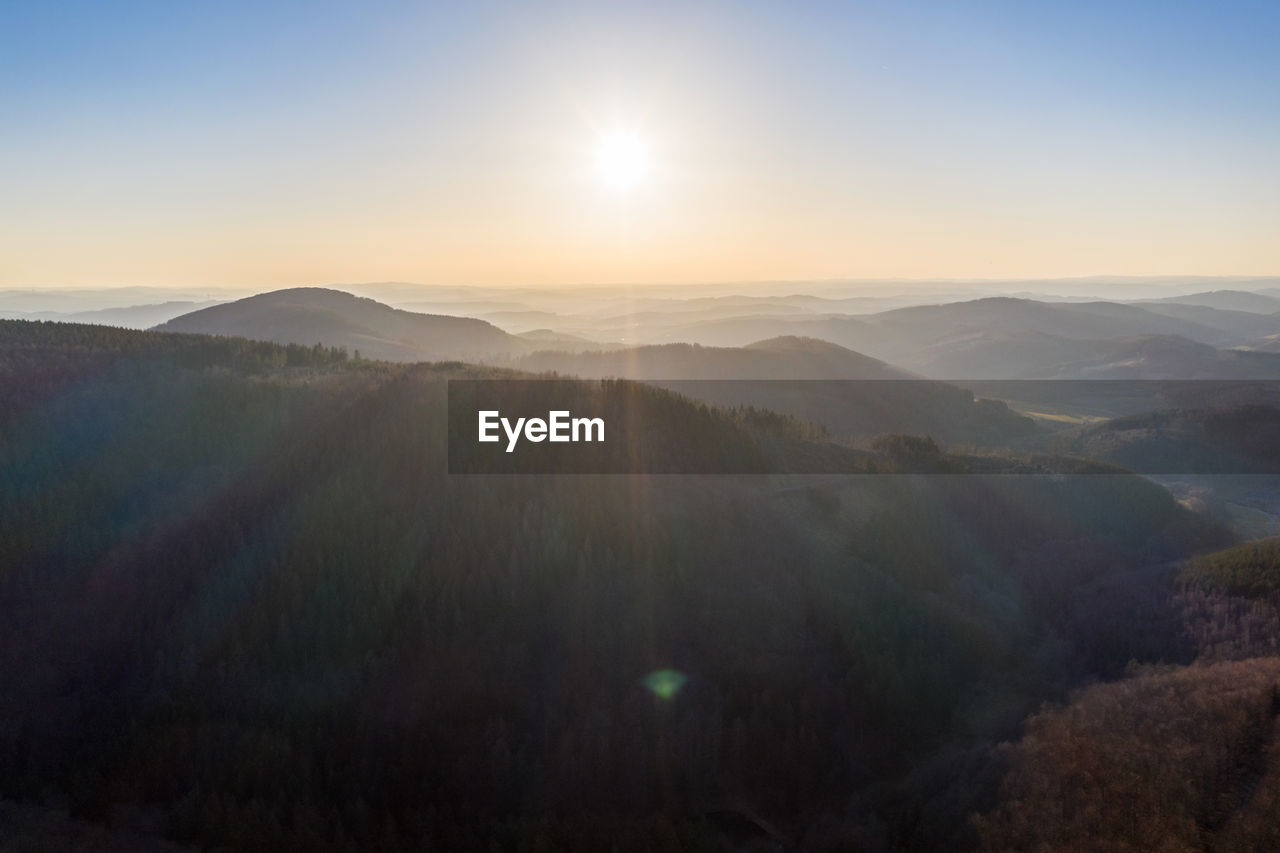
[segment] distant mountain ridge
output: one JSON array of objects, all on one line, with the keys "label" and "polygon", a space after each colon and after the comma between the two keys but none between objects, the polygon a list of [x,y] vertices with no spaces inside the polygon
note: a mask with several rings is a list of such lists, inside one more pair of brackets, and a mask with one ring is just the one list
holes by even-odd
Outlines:
[{"label": "distant mountain ridge", "polygon": [[1179,336],[1152,334],[1112,339],[1086,340],[1070,339],[1040,332],[1004,334],[995,332],[973,336],[971,340],[951,340],[928,346],[911,364],[924,375],[952,379],[981,378],[1041,379],[1280,379],[1280,357],[1273,353],[1231,349],[1220,349]]},{"label": "distant mountain ridge", "polygon": [[535,348],[534,344],[507,333],[485,321],[471,318],[421,314],[393,308],[373,300],[326,288],[294,288],[266,293],[188,313],[155,327],[159,330],[237,336],[274,342],[343,347],[366,357],[399,362],[478,359],[523,354]]},{"label": "distant mountain ridge", "polygon": [[938,338],[967,330],[1022,330],[1046,333],[1069,339],[1106,339],[1148,334],[1175,334],[1203,342],[1215,342],[1223,336],[1213,327],[1176,317],[1166,317],[1136,306],[1102,301],[1078,303],[1048,303],[1008,297],[993,297],[973,301],[898,309],[862,318],[881,327]]},{"label": "distant mountain ridge", "polygon": [[173,301],[67,312],[54,310],[30,312],[0,311],[0,318],[95,324],[140,329],[148,328],[188,313],[218,304],[214,299],[199,302],[187,301]]},{"label": "distant mountain ridge", "polygon": [[1274,291],[1215,290],[1148,300],[1138,300],[1133,303],[1144,307],[1152,303],[1175,304],[1206,307],[1223,310],[1250,312],[1265,314],[1273,314],[1280,311],[1280,296],[1274,295]]},{"label": "distant mountain ridge", "polygon": [[[925,377],[938,379],[1031,378],[1280,378],[1280,362],[1270,356],[1280,333],[1280,315],[1200,304],[1204,302],[1262,307],[1273,297],[1260,293],[1226,290],[1140,303],[1099,301],[1051,302],[1005,296],[900,308],[869,314],[811,313],[821,303],[806,297],[688,299],[681,303],[638,298],[627,313],[475,312],[511,319],[515,335],[477,317],[419,314],[340,291],[319,288],[298,288],[263,294],[183,315],[157,327],[164,330],[236,335],[284,343],[337,345],[373,358],[397,361],[461,360],[510,363],[535,371],[651,379],[847,379]],[[708,313],[709,305],[725,309],[725,316]]]}]

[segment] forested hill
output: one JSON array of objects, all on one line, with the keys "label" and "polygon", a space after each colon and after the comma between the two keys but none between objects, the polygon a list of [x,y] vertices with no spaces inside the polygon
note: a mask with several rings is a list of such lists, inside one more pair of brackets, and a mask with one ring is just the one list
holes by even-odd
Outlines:
[{"label": "forested hill", "polygon": [[474,318],[427,314],[396,309],[371,299],[328,288],[302,287],[269,292],[183,314],[159,326],[161,330],[238,336],[307,345],[317,342],[361,352],[369,357],[403,362],[519,355],[533,350],[533,344],[507,333],[485,321]]},{"label": "forested hill", "polygon": [[992,745],[1042,702],[1085,680],[1120,674],[1129,660],[1178,660],[1191,653],[1152,601],[1141,567],[1166,565],[1219,537],[1156,485],[1134,477],[750,477],[452,476],[442,473],[444,379],[500,375],[464,365],[396,365],[352,360],[339,350],[65,325],[0,323],[0,730],[0,797],[68,811],[72,819],[161,834],[178,843],[237,850],[602,849],[645,851],[714,849],[745,826],[805,850],[956,848],[977,843],[968,815],[994,807],[1002,759]]},{"label": "forested hill", "polygon": [[613,376],[638,379],[759,380],[835,379],[856,380],[912,379],[912,374],[845,348],[820,340],[786,337],[762,341],[743,347],[705,347],[687,344],[672,344],[600,351],[571,352],[539,351],[518,362],[520,367],[534,371],[556,371],[564,374],[587,377]]},{"label": "forested hill", "polygon": [[[446,442],[444,381],[451,379],[535,379],[529,373],[457,363],[401,365],[349,358],[345,350],[321,346],[280,345],[240,338],[134,331],[84,325],[0,320],[0,345],[5,357],[0,379],[0,423],[28,411],[31,405],[67,389],[86,390],[97,382],[105,410],[83,425],[89,429],[128,403],[107,398],[122,377],[143,378],[153,386],[208,384],[221,391],[234,374],[251,388],[311,388],[310,396],[343,398],[355,394],[372,394],[389,382],[405,383],[429,400],[420,453],[443,473]],[[520,400],[507,400],[542,413],[577,403],[608,417],[612,441],[588,448],[525,444],[524,454],[559,450],[560,466],[487,466],[496,471],[626,472],[631,470],[739,472],[806,470],[822,473],[894,469],[892,458],[829,445],[818,428],[773,412],[744,408],[712,408],[671,392],[628,381],[564,381],[513,383]],[[502,464],[510,459],[499,442],[489,457]],[[475,421],[469,416],[464,423],[466,439],[473,439]]]}]

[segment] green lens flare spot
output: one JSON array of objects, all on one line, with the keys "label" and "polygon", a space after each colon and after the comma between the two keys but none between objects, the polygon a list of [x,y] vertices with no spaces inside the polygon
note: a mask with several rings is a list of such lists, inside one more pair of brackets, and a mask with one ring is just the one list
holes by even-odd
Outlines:
[{"label": "green lens flare spot", "polygon": [[688,679],[686,675],[676,670],[670,669],[662,669],[653,672],[644,678],[643,683],[649,690],[661,699],[670,700],[680,691]]}]

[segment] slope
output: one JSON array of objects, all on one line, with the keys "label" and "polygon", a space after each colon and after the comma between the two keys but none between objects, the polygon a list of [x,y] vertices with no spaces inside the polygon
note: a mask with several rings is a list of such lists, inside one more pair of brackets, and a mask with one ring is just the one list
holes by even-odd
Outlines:
[{"label": "slope", "polygon": [[395,309],[375,301],[324,288],[295,288],[265,293],[186,314],[155,327],[159,330],[238,336],[274,342],[345,347],[350,352],[358,350],[366,357],[403,362],[507,356],[529,352],[534,346],[479,319],[421,314]]}]

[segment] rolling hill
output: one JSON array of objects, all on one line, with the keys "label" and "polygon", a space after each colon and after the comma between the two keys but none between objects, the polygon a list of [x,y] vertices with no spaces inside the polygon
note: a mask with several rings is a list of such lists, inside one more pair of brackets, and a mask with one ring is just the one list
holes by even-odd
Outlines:
[{"label": "rolling hill", "polygon": [[[1066,365],[1079,363],[1085,376],[1097,367],[1099,349],[1112,350],[1125,345],[1111,342],[1174,337],[1216,348],[1241,346],[1266,337],[1280,321],[1265,315],[1176,304],[1129,305],[1109,302],[1047,302],[1011,297],[993,297],[970,301],[910,307],[863,315],[744,316],[666,326],[660,331],[663,338],[717,346],[743,346],[754,340],[780,336],[818,338],[935,379],[1066,376]],[[1176,373],[1180,363],[1161,365],[1150,356],[1145,363],[1155,376]]]},{"label": "rolling hill", "polygon": [[1118,339],[1086,340],[1069,339],[1040,332],[1005,333],[993,332],[926,346],[912,364],[925,375],[951,378],[1064,379],[1280,379],[1280,357],[1270,353],[1217,348],[1174,335],[1145,335]]},{"label": "rolling hill", "polygon": [[537,353],[519,362],[522,369],[585,377],[623,377],[643,380],[695,398],[724,406],[748,406],[774,410],[826,428],[836,441],[864,445],[869,439],[888,433],[927,435],[946,445],[1004,445],[1025,440],[1037,431],[1033,423],[995,400],[976,401],[972,392],[941,382],[923,381],[903,370],[834,344],[809,338],[781,337],[734,348],[676,344],[591,353]]},{"label": "rolling hill", "polygon": [[[1237,342],[1256,336],[1280,332],[1280,317],[1273,313],[1263,313],[1178,303],[1142,304],[1143,309],[1154,313],[1195,323],[1200,326],[1216,329],[1224,335],[1226,341]],[[1276,309],[1280,312],[1280,300]]]},{"label": "rolling hill", "polygon": [[1054,437],[1050,445],[1059,452],[1110,462],[1131,470],[1153,473],[1230,474],[1280,474],[1280,411],[1274,399],[1258,402],[1208,406],[1200,408],[1172,408],[1116,418],[1100,423],[1083,426]]},{"label": "rolling hill", "polygon": [[523,369],[536,372],[552,371],[583,377],[612,377],[638,379],[731,379],[736,380],[799,379],[909,379],[912,375],[881,361],[821,340],[792,337],[782,337],[756,342],[744,347],[716,347],[693,344],[670,344],[604,351],[573,353],[546,351],[532,354],[517,363]]},{"label": "rolling hill", "polygon": [[[1131,303],[1097,301],[1050,302],[1003,296],[900,308],[868,314],[835,313],[875,307],[876,299],[857,297],[826,299],[803,294],[682,299],[671,295],[628,298],[623,294],[586,292],[575,310],[570,293],[530,291],[520,303],[516,290],[445,292],[452,301],[426,302],[469,317],[416,314],[328,289],[302,288],[268,293],[176,318],[162,325],[167,330],[233,334],[275,341],[346,346],[367,356],[404,361],[447,358],[505,360],[552,348],[575,351],[632,347],[684,344],[737,349],[771,338],[809,338],[834,344],[919,375],[942,379],[977,378],[1130,376],[1255,376],[1270,369],[1260,361],[1244,362],[1183,345],[1150,343],[1154,338],[1179,339],[1211,347],[1267,349],[1280,330],[1280,318],[1262,312],[1274,297],[1243,291],[1219,291]],[[678,349],[644,351],[626,370],[703,378],[739,375],[736,365],[716,363],[724,354],[692,355]],[[780,362],[749,363],[740,352],[732,360],[757,378],[788,375]],[[575,372],[625,375],[618,357],[603,357],[596,368],[579,364]],[[847,365],[822,363],[810,353],[803,375],[824,376]],[[541,356],[531,369],[558,369],[555,356]],[[487,321],[498,320],[521,334],[507,334]]]},{"label": "rolling hill", "polygon": [[79,311],[0,312],[0,317],[7,319],[21,319],[71,323],[88,323],[140,329],[151,327],[188,313],[218,304],[216,301],[170,301],[152,304],[144,304]]},{"label": "rolling hill", "polygon": [[1265,597],[1280,590],[1280,538],[1271,537],[1241,544],[1224,550],[1196,556],[1181,567],[1178,580],[1185,582],[1223,588],[1230,594],[1258,597]]},{"label": "rolling hill", "polygon": [[1218,329],[1186,319],[1164,316],[1137,306],[1109,302],[1051,303],[1007,297],[994,297],[965,302],[904,308],[864,317],[866,321],[898,333],[902,341],[908,339],[939,341],[976,332],[1007,332],[1030,331],[1076,340],[1097,340],[1157,334],[1178,335],[1206,343],[1219,343],[1224,336]]},{"label": "rolling hill", "polygon": [[1226,290],[1215,290],[1148,300],[1139,300],[1133,303],[1144,307],[1154,304],[1178,304],[1190,306],[1202,306],[1222,310],[1248,312],[1269,315],[1280,312],[1280,297],[1271,292],[1262,291]]},{"label": "rolling hill", "polygon": [[281,343],[343,347],[353,353],[357,350],[365,357],[400,362],[481,359],[529,353],[536,346],[479,319],[412,313],[340,291],[321,288],[295,288],[266,293],[188,313],[157,326],[157,330],[235,336]]}]

